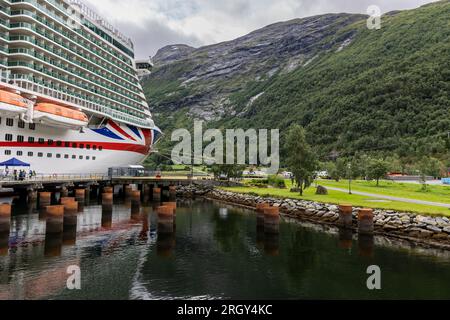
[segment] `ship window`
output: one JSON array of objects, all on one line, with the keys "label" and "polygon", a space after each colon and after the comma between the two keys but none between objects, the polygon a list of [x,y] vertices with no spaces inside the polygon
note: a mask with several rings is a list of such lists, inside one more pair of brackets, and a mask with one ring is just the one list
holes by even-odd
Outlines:
[{"label": "ship window", "polygon": [[7,155],[7,156],[11,155],[11,150],[5,150],[5,155]]},{"label": "ship window", "polygon": [[17,156],[22,156],[23,154],[23,152],[21,151],[17,151]]},{"label": "ship window", "polygon": [[72,155],[72,159],[76,159],[76,155]]},{"label": "ship window", "polygon": [[73,148],[77,148],[77,143],[73,143],[72,146]]},{"label": "ship window", "polygon": [[6,125],[12,127],[14,124],[14,120],[10,118],[7,118]]},{"label": "ship window", "polygon": [[33,157],[34,153],[33,155],[33,152],[28,152],[28,157]]},{"label": "ship window", "polygon": [[84,157],[81,155],[79,157],[80,160],[83,160]]},{"label": "ship window", "polygon": [[80,144],[79,147],[80,149],[84,149],[85,145],[84,144]]},{"label": "ship window", "polygon": [[21,120],[19,120],[18,125],[18,127],[23,129],[24,127],[25,129],[25,122]]},{"label": "ship window", "polygon": [[91,145],[87,144],[86,147],[87,150],[90,150],[91,149]]},{"label": "ship window", "polygon": [[39,138],[38,143],[40,144],[44,144],[45,143],[45,139],[41,138]]},{"label": "ship window", "polygon": [[31,130],[35,130],[35,124],[29,124],[29,129]]},{"label": "ship window", "polygon": [[65,142],[65,146],[66,148],[70,147],[70,142]]},{"label": "ship window", "polygon": [[56,154],[56,158],[60,159],[61,158],[61,154]]},{"label": "ship window", "polygon": [[41,153],[38,153],[38,157],[43,157],[43,153],[39,152]]},{"label": "ship window", "polygon": [[20,135],[18,135],[17,138],[17,142],[24,142],[24,136]]},{"label": "ship window", "polygon": [[34,143],[35,142],[35,138],[33,137],[29,137],[28,140],[29,143]]},{"label": "ship window", "polygon": [[48,145],[51,146],[54,144],[54,141],[50,139],[49,141],[48,139]]},{"label": "ship window", "polygon": [[69,159],[69,155],[67,154],[65,154],[64,158],[67,159]]},{"label": "ship window", "polygon": [[5,140],[8,141],[12,141],[13,139],[13,135],[11,134],[6,134],[5,136]]},{"label": "ship window", "polygon": [[96,159],[95,155],[94,157],[91,159],[95,161]]},{"label": "ship window", "polygon": [[93,147],[94,152],[95,151],[97,150],[97,146],[95,144]]},{"label": "ship window", "polygon": [[86,160],[90,160],[90,156],[86,156]]},{"label": "ship window", "polygon": [[101,151],[103,150],[103,147],[101,146],[99,146],[98,150]]},{"label": "ship window", "polygon": [[53,154],[52,156],[52,153],[48,153],[47,156],[48,158],[52,158]]},{"label": "ship window", "polygon": [[62,145],[62,141],[57,141],[56,144],[56,146],[61,147]]}]

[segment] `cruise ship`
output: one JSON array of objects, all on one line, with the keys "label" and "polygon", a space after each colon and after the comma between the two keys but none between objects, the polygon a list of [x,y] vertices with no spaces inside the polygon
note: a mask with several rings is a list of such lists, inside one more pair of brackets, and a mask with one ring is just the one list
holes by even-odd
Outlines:
[{"label": "cruise ship", "polygon": [[4,165],[10,161],[21,163],[39,174],[104,174],[111,167],[141,164],[151,152],[161,133],[155,125],[138,77],[132,41],[79,0],[0,0],[0,162]]}]

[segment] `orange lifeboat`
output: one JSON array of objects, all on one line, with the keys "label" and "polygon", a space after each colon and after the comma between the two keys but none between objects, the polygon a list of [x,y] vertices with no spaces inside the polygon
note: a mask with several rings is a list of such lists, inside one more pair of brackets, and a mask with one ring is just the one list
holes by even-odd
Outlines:
[{"label": "orange lifeboat", "polygon": [[30,101],[18,94],[3,90],[0,90],[0,111],[3,113],[16,115],[20,114],[24,114],[27,112]]},{"label": "orange lifeboat", "polygon": [[62,127],[76,130],[88,125],[89,120],[86,114],[80,111],[75,110],[70,108],[59,105],[48,103],[37,103],[34,108],[34,120],[35,122],[52,126]]}]

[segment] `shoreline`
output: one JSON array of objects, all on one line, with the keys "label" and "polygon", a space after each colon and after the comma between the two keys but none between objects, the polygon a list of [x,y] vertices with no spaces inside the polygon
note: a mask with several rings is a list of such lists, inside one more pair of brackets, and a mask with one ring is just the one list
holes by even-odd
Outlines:
[{"label": "shoreline", "polygon": [[[279,207],[282,218],[294,219],[303,222],[307,222],[339,228],[338,222],[339,216],[339,209],[338,205],[320,203],[311,201],[292,199],[281,199],[270,197],[265,197],[239,193],[198,185],[179,187],[176,195],[186,198],[202,197],[206,199],[220,202],[242,208],[252,210],[256,210],[256,204],[263,202],[267,202],[272,206]],[[430,248],[435,248],[450,251],[450,218],[438,216],[433,217],[407,212],[399,212],[392,210],[374,209],[374,236],[382,236],[406,241]],[[347,229],[357,234],[358,230],[357,223],[357,213],[361,208],[353,207],[353,223],[352,228]]]}]

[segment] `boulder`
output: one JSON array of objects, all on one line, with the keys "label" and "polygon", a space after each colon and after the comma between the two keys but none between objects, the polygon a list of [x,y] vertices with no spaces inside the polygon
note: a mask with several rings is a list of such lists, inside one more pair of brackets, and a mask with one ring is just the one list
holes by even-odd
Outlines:
[{"label": "boulder", "polygon": [[328,195],[328,189],[322,186],[318,186],[316,190],[316,195]]}]

